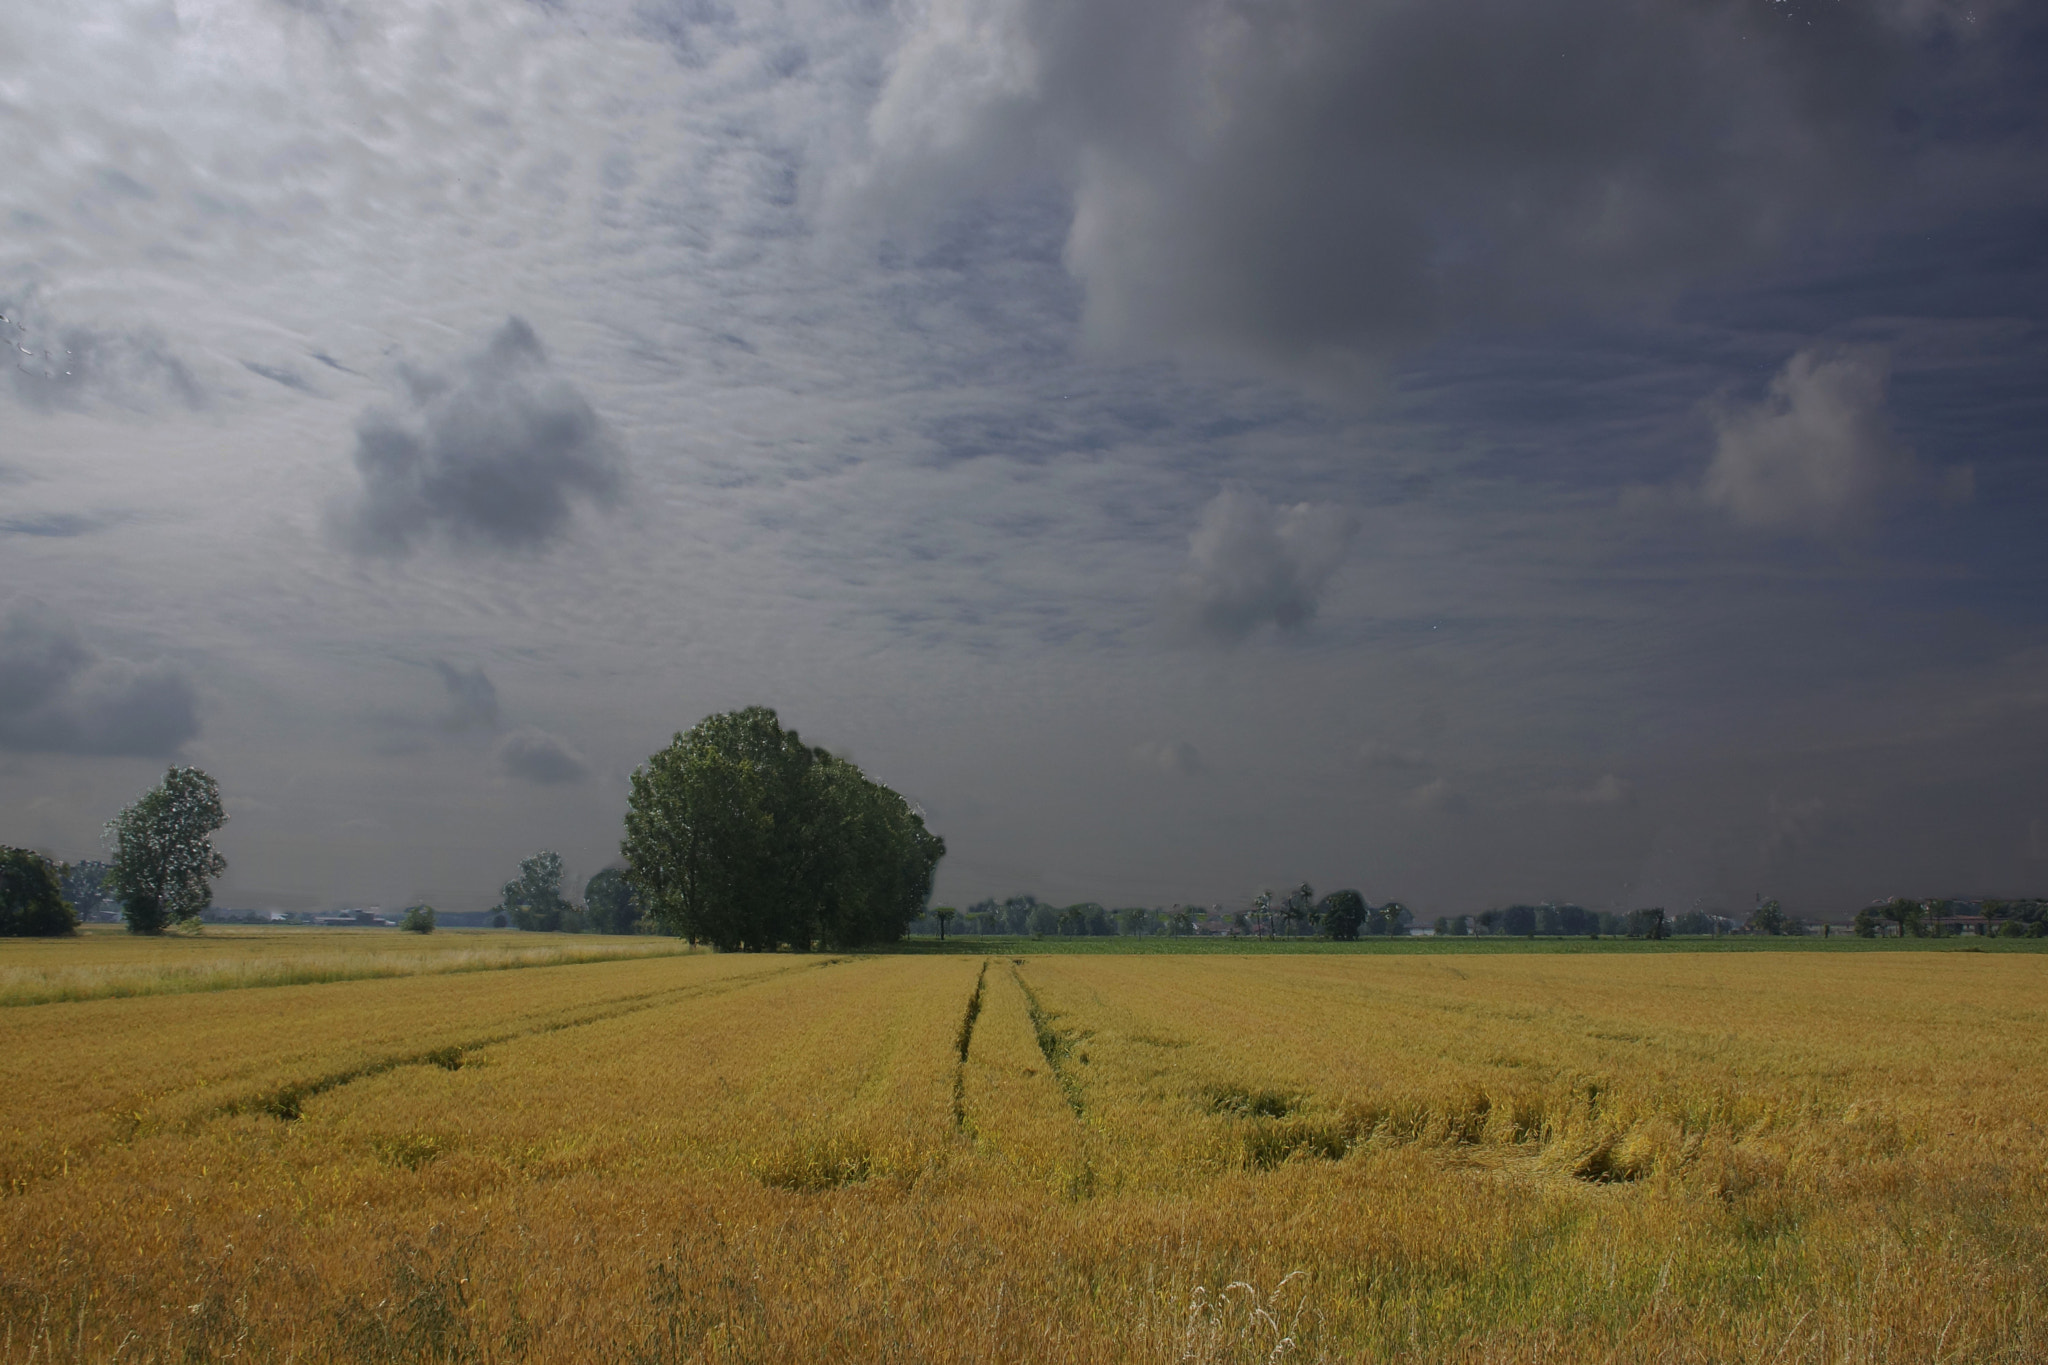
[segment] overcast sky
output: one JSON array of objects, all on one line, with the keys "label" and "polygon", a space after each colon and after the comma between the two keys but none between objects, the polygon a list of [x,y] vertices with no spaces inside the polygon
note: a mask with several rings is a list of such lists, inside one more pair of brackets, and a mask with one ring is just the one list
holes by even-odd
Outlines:
[{"label": "overcast sky", "polygon": [[580,881],[615,858],[631,769],[706,713],[756,702],[919,803],[948,844],[939,897],[1228,903],[1305,879],[1444,915],[1520,900],[1746,908],[1759,890],[1806,914],[1843,914],[1879,894],[2048,893],[2048,16],[2019,0],[542,0],[84,0],[0,8],[0,636],[0,841],[97,857],[101,825],[178,761],[204,766],[227,794],[225,906],[489,905],[524,853],[555,847]]}]

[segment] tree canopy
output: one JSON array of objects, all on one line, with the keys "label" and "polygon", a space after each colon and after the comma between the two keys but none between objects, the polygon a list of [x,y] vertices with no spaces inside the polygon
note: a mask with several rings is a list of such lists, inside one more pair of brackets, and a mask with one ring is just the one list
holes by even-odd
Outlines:
[{"label": "tree canopy", "polygon": [[196,920],[211,903],[211,879],[225,871],[226,861],[211,845],[211,835],[227,821],[217,783],[197,767],[171,767],[161,783],[119,814],[105,829],[114,853],[108,881],[121,904],[131,932],[160,934],[168,923]]},{"label": "tree canopy", "polygon": [[633,775],[622,850],[629,880],[647,917],[690,938],[725,950],[850,945],[896,940],[924,910],[945,844],[898,793],[868,778],[855,764],[803,743],[768,707],[753,707],[707,717],[646,761]]},{"label": "tree canopy", "polygon": [[641,907],[622,870],[615,868],[606,868],[593,875],[586,883],[584,894],[586,910],[592,931],[608,934],[632,934],[638,929],[641,916]]},{"label": "tree canopy", "polygon": [[565,918],[574,914],[573,908],[560,893],[563,868],[561,856],[554,851],[542,850],[522,860],[518,876],[503,887],[498,910],[509,918],[513,926],[521,930],[537,932],[555,932],[564,928]]},{"label": "tree canopy", "polygon": [[39,936],[72,934],[77,923],[72,908],[62,894],[61,877],[64,869],[32,850],[0,846],[0,936]]}]

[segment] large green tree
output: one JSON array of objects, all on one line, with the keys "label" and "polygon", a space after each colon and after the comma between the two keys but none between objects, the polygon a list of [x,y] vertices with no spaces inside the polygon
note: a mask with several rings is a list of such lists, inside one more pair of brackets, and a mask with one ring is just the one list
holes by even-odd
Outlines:
[{"label": "large green tree", "polygon": [[944,843],[901,796],[825,750],[807,746],[766,707],[753,707],[707,717],[648,760],[633,776],[622,849],[628,863],[626,875],[648,917],[678,933],[728,951],[895,941],[926,907]]},{"label": "large green tree", "polygon": [[72,907],[62,894],[61,878],[65,869],[32,850],[0,846],[0,936],[43,936],[66,935],[75,932],[76,922]]},{"label": "large green tree", "polygon": [[211,845],[211,835],[227,821],[216,781],[197,767],[171,767],[160,784],[124,810],[105,829],[113,854],[108,883],[123,907],[123,915],[133,933],[160,934],[169,923],[195,921],[211,903],[211,879],[225,871],[227,861]]}]

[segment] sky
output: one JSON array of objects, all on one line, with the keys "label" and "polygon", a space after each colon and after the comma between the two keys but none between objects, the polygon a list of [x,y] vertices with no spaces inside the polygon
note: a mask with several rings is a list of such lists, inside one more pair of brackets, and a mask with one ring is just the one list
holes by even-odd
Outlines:
[{"label": "sky", "polygon": [[525,853],[559,849],[575,884],[615,860],[632,769],[707,713],[754,704],[913,799],[947,843],[937,897],[1240,905],[1262,887],[1353,887],[1431,918],[1520,901],[1745,910],[1759,894],[1836,919],[1878,896],[2048,892],[2048,15],[2017,0],[475,0],[82,0],[0,9],[0,727],[0,842],[102,857],[101,827],[177,762],[206,768],[225,794],[223,906],[490,905]]}]

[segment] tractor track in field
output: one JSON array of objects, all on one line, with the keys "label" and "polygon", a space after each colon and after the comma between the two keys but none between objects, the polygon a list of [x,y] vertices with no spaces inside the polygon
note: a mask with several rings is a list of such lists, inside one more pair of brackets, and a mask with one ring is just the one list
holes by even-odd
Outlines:
[{"label": "tractor track in field", "polygon": [[601,1008],[517,1029],[473,1037],[465,1041],[410,1053],[392,1055],[309,1079],[295,1081],[224,1104],[202,1117],[209,1119],[247,1113],[265,1113],[287,1122],[300,1118],[304,1101],[342,1086],[408,1066],[434,1065],[450,1071],[460,1070],[465,1055],[510,1042],[586,1026],[642,1012],[685,999],[706,998],[739,990],[800,971],[824,967],[852,960],[845,958],[830,958],[823,961],[801,964],[740,979],[669,988],[620,998]]},{"label": "tractor track in field", "polygon": [[1065,1099],[1077,1118],[1084,1117],[1084,1099],[1080,1078],[1072,1071],[1071,1060],[1074,1037],[1061,1032],[1053,1022],[1055,1016],[1045,1010],[1035,993],[1023,980],[1018,966],[1013,963],[1011,972],[1027,1002],[1027,1010],[1037,1043]]},{"label": "tractor track in field", "polygon": [[[288,1123],[300,1118],[307,1100],[350,1084],[409,1066],[437,1066],[450,1071],[461,1069],[466,1056],[493,1046],[604,1022],[680,1001],[718,996],[786,977],[792,973],[854,961],[843,956],[789,966],[743,978],[693,984],[615,998],[604,1005],[522,1027],[471,1036],[460,1041],[373,1058],[348,1067],[260,1088],[202,1111],[176,1126],[189,1133],[209,1122],[238,1115],[263,1114]],[[89,1147],[68,1149],[62,1168],[37,1174],[13,1174],[0,1189],[0,1198],[18,1197],[45,1183],[77,1173],[102,1151],[128,1146],[148,1132],[162,1130],[137,1115],[125,1130]],[[125,1114],[126,1104],[114,1107]]]},{"label": "tractor track in field", "polygon": [[953,1116],[956,1130],[964,1131],[967,1125],[966,1111],[965,1068],[971,1045],[973,1032],[983,1005],[986,974],[989,963],[985,957],[981,965],[973,991],[968,1000],[956,1040],[958,1059],[953,1090]]}]

